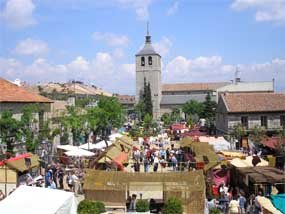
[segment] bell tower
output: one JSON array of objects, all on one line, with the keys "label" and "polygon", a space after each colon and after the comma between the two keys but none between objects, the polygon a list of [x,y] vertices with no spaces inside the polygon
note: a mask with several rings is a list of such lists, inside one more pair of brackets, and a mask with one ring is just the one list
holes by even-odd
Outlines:
[{"label": "bell tower", "polygon": [[160,116],[160,112],[161,90],[161,57],[154,49],[151,43],[151,37],[149,33],[149,26],[147,22],[147,33],[145,37],[145,43],[143,48],[135,55],[136,57],[136,103],[138,103],[142,92],[144,88],[144,78],[147,84],[150,83],[152,103],[153,105],[153,118],[157,120]]}]

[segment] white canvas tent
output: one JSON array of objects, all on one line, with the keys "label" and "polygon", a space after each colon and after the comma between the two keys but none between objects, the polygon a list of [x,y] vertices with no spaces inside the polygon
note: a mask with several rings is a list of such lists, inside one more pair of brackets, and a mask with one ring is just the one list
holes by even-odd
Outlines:
[{"label": "white canvas tent", "polygon": [[58,144],[57,149],[60,149],[68,151],[74,150],[79,148],[77,146],[69,145],[59,145]]},{"label": "white canvas tent", "polygon": [[226,151],[230,150],[230,144],[226,139],[225,141],[224,137],[214,137],[200,136],[199,139],[200,142],[206,142],[211,145],[213,145],[214,149],[216,152],[219,151]]},{"label": "white canvas tent", "polygon": [[27,186],[20,186],[10,195],[5,199],[0,202],[0,212],[4,214],[4,213],[19,214],[39,214],[37,213],[46,214],[76,214],[77,206],[77,201],[73,193],[64,191],[37,187]]},{"label": "white canvas tent", "polygon": [[[231,164],[232,165],[239,168],[242,167],[253,167],[252,161],[253,157],[251,156],[247,156],[245,160],[239,158],[235,158],[230,162]],[[268,161],[264,160],[265,159],[260,158],[261,163],[260,161],[256,166],[267,166],[269,165]]]},{"label": "white canvas tent", "polygon": [[111,134],[109,137],[110,141],[115,141],[117,137],[118,138],[119,138],[123,136],[122,134],[118,133],[113,133],[115,134]]},{"label": "white canvas tent", "polygon": [[[101,141],[95,144],[89,143],[84,144],[78,147],[81,149],[89,150],[93,150],[95,149],[100,150],[106,147],[106,145],[105,141]],[[112,142],[111,141],[107,141],[108,146],[112,145]]]},{"label": "white canvas tent", "polygon": [[96,155],[92,152],[82,149],[78,148],[79,149],[75,149],[70,151],[65,152],[65,153],[67,156],[80,157],[88,157]]}]

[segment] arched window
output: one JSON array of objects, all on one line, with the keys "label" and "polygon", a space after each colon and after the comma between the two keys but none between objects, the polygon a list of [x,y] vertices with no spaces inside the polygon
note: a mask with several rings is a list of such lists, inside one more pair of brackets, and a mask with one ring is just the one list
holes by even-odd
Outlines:
[{"label": "arched window", "polygon": [[148,64],[151,65],[152,65],[152,57],[150,55],[148,58]]},{"label": "arched window", "polygon": [[141,57],[141,66],[145,66],[145,58],[143,57]]}]

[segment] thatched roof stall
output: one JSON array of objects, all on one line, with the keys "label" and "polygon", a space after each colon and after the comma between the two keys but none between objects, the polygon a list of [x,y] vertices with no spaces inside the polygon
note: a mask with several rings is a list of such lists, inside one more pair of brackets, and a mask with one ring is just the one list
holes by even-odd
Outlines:
[{"label": "thatched roof stall", "polygon": [[124,137],[117,138],[115,142],[110,146],[95,159],[93,164],[92,164],[91,168],[99,169],[103,164],[103,167],[105,167],[104,165],[113,165],[116,169],[123,170],[123,164],[128,161],[128,157],[130,154],[132,147],[132,139],[126,136],[122,136]]},{"label": "thatched roof stall", "polygon": [[[129,195],[130,191],[136,191],[145,195],[149,195],[150,198],[167,200],[170,197],[176,197],[182,200],[184,207],[184,211],[187,213],[201,213],[204,211],[205,185],[203,171],[199,170],[190,172],[160,173],[132,173],[116,171],[111,171],[87,170],[84,186],[85,195],[86,199],[99,200],[104,202],[107,206],[114,205],[119,205],[123,206],[126,204],[126,200]],[[152,193],[159,191],[162,191],[162,198],[155,198],[155,194]]]},{"label": "thatched roof stall", "polygon": [[192,151],[195,152],[196,156],[195,158],[198,164],[200,163],[204,165],[203,169],[206,171],[207,171],[218,165],[219,161],[218,155],[215,152],[213,146],[208,144],[209,143],[201,142],[195,142],[189,137],[185,137],[187,138],[183,138],[180,144],[181,147],[187,147],[191,148]]},{"label": "thatched roof stall", "polygon": [[271,186],[274,185],[281,191],[284,192],[285,188],[285,175],[284,171],[277,169],[273,167],[265,166],[258,166],[254,167],[246,167],[240,168],[234,167],[233,170],[233,175],[231,176],[235,177],[236,185],[240,186],[244,186],[248,191],[249,192],[253,192],[257,193],[258,189],[259,188],[263,189],[264,193],[270,193]]}]

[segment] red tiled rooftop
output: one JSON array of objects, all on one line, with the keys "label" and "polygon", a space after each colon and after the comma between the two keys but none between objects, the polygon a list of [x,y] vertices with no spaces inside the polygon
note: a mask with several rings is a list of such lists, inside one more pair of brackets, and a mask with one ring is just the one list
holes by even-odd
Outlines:
[{"label": "red tiled rooftop", "polygon": [[285,111],[285,94],[283,93],[227,93],[222,95],[222,99],[223,99],[226,105],[228,112],[236,113],[241,112],[280,112]]},{"label": "red tiled rooftop", "polygon": [[163,84],[162,87],[162,91],[195,91],[212,90],[216,90],[216,89],[224,86],[229,84],[230,83],[222,82],[219,82],[215,83],[183,83],[167,84]]},{"label": "red tiled rooftop", "polygon": [[53,102],[53,101],[40,95],[34,94],[8,81],[1,78],[0,79],[0,102],[16,102],[35,103],[49,103]]}]

